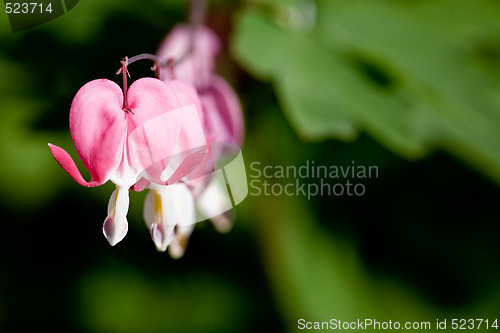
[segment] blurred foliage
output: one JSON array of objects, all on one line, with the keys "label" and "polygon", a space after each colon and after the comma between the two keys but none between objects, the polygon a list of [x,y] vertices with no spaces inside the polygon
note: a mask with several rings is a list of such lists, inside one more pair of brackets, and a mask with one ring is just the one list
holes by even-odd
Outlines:
[{"label": "blurred foliage", "polygon": [[[374,318],[378,320],[427,321],[434,323],[436,319],[467,318],[480,316],[495,318],[498,308],[500,285],[494,277],[500,272],[497,263],[500,259],[496,237],[499,230],[497,204],[499,197],[498,189],[459,166],[448,157],[435,155],[414,168],[403,167],[403,161],[391,155],[365,137],[361,137],[355,144],[310,143],[298,141],[290,130],[286,129],[276,109],[269,107],[260,109],[255,101],[251,107],[264,113],[259,127],[250,138],[254,144],[246,150],[247,157],[261,161],[265,165],[302,165],[306,159],[315,159],[318,165],[346,165],[353,157],[361,165],[378,165],[381,169],[380,179],[364,182],[370,193],[361,198],[337,198],[325,197],[309,202],[302,197],[264,196],[248,198],[248,205],[258,210],[245,211],[256,222],[264,260],[281,310],[287,318],[288,331],[296,332],[298,317],[310,321],[323,321],[335,318],[345,321],[361,318]],[[277,141],[278,150],[267,142]]]},{"label": "blurred foliage", "polygon": [[[226,42],[218,68],[234,85],[246,110],[247,134],[243,152],[246,165],[258,160],[262,165],[302,165],[308,160],[320,165],[378,165],[380,177],[364,181],[368,193],[362,197],[296,197],[250,196],[236,208],[236,224],[230,234],[220,235],[206,222],[200,223],[193,235],[185,257],[175,262],[163,253],[157,253],[142,219],[143,193],[131,193],[130,230],[123,243],[110,248],[100,230],[113,184],[91,189],[82,188],[68,177],[52,158],[46,145],[49,141],[63,147],[76,158],[68,127],[68,110],[75,92],[86,82],[100,77],[120,82],[115,73],[121,58],[155,50],[169,29],[186,18],[185,1],[84,0],[65,16],[35,28],[12,34],[5,15],[0,15],[0,158],[0,211],[2,215],[0,230],[0,332],[216,332],[297,331],[297,320],[361,319],[434,321],[438,318],[495,318],[499,312],[500,282],[499,212],[500,192],[499,114],[500,50],[499,1],[432,0],[340,0],[212,1],[207,21]],[[148,62],[130,68],[132,79],[151,75]]]},{"label": "blurred foliage", "polygon": [[[500,178],[500,91],[498,70],[500,42],[496,36],[500,30],[499,1],[477,1],[472,8],[469,1],[323,1],[291,0],[287,1],[252,1],[238,13],[232,47],[236,57],[243,66],[258,78],[272,82],[282,107],[296,132],[306,140],[322,140],[329,137],[350,141],[365,132],[399,155],[410,158],[420,158],[437,148],[454,154],[498,182]],[[345,217],[350,224],[360,216],[364,226],[353,227],[358,237],[367,234],[365,242],[372,244],[363,256],[378,260],[385,255],[401,258],[391,268],[417,275],[413,279],[425,284],[446,299],[444,306],[388,275],[382,279],[363,266],[363,257],[351,242],[330,236],[324,226],[318,225],[310,205],[292,197],[267,197],[255,206],[262,207],[258,220],[265,221],[260,233],[277,294],[292,331],[296,331],[296,320],[323,321],[333,317],[348,320],[367,318],[430,321],[434,324],[435,318],[470,318],[474,316],[494,316],[498,309],[499,283],[488,284],[484,296],[476,286],[489,280],[485,270],[497,272],[496,264],[486,269],[495,238],[486,236],[499,218],[494,198],[488,198],[481,213],[472,208],[469,200],[484,190],[474,191],[475,185],[461,183],[458,174],[445,180],[435,165],[433,170],[417,175],[410,173],[415,182],[400,174],[397,180],[409,186],[393,188],[403,200],[402,209],[395,207],[398,200],[391,195],[390,180],[383,179],[388,188],[381,191],[373,188],[368,202],[348,203],[344,214],[331,199],[323,199],[327,216],[337,221]],[[402,237],[404,244],[415,230],[422,238],[411,245],[412,258],[394,253],[373,253],[380,245],[376,238],[382,234],[374,228],[385,225],[377,219],[388,220],[390,250],[406,252],[393,237]],[[294,139],[260,131],[261,142],[272,142],[278,136],[280,150],[300,154],[298,144],[287,147]],[[351,157],[358,162],[369,154],[373,157],[367,164],[393,168],[372,152],[364,151]],[[480,239],[489,239],[489,245],[470,244],[472,235],[466,226],[471,221],[481,221],[473,234]],[[306,158],[284,162],[283,155],[265,161],[270,165],[300,165]],[[331,156],[324,165],[338,165],[335,161],[350,161],[331,148]],[[426,241],[437,253],[415,255]],[[481,199],[492,195],[498,199],[498,190],[482,194]],[[462,193],[452,195],[444,186],[450,186]],[[455,275],[453,271],[466,263],[468,268]],[[453,234],[461,239],[454,242],[444,241]],[[433,199],[442,204],[429,211]],[[432,273],[428,270],[435,264],[443,267]],[[373,209],[366,214],[353,213],[362,209]],[[451,211],[444,202],[448,199],[453,203]],[[426,183],[427,189],[416,186],[418,182]],[[414,222],[422,226],[410,232]],[[310,159],[318,158],[319,154],[311,154]],[[463,211],[455,206],[465,204]],[[437,191],[436,198],[428,191]],[[431,229],[441,236],[432,236]],[[385,209],[372,208],[382,204]],[[471,300],[458,306],[465,298]],[[267,128],[277,128],[267,122]],[[442,264],[450,259],[454,264]],[[449,245],[453,250],[442,251]],[[455,218],[465,212],[464,218]],[[376,199],[378,195],[388,200]]]},{"label": "blurred foliage", "polygon": [[[500,31],[498,16],[500,5],[498,1],[488,0],[476,2],[471,10],[470,1],[396,1],[392,0],[318,1],[297,0],[286,3],[281,1],[257,2],[254,8],[248,8],[240,13],[234,40],[235,53],[244,66],[260,77],[272,79],[285,111],[297,132],[308,139],[331,137],[352,141],[360,130],[365,131],[393,151],[407,157],[418,157],[435,147],[445,149],[462,158],[496,180],[500,182],[500,153],[498,146],[500,139],[500,101],[498,71],[490,71],[492,59],[485,56],[485,50],[498,50],[500,46],[497,36]],[[312,29],[308,29],[311,15],[316,21]]]}]

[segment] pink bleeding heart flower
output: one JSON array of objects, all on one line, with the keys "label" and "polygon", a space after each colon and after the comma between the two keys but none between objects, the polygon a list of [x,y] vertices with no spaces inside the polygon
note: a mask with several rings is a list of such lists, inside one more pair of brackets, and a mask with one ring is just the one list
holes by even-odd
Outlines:
[{"label": "pink bleeding heart flower", "polygon": [[[204,121],[203,130],[208,143],[223,143],[211,145],[211,164],[215,165],[217,161],[226,151],[225,143],[242,144],[244,136],[244,123],[240,102],[232,87],[222,78],[214,74],[215,59],[220,49],[220,41],[214,32],[208,28],[203,26],[199,27],[193,32],[190,26],[183,24],[174,27],[160,47],[157,54],[160,59],[164,61],[170,59],[183,59],[173,67],[174,78],[194,86],[197,90],[201,101]],[[189,192],[181,186],[168,189],[164,186],[152,185],[144,207],[144,215],[148,226],[153,219],[153,215],[158,221],[161,217],[173,232],[167,242],[157,246],[158,251],[164,251],[168,245],[170,255],[175,258],[182,256],[195,223],[195,207],[201,211],[201,216],[212,216],[211,220],[219,231],[224,232],[229,230],[232,224],[228,212],[214,217],[213,212],[225,211],[229,198],[225,198],[219,187],[211,183],[210,177],[205,177],[206,181],[202,182],[190,182]],[[169,83],[172,78],[165,70],[160,79]],[[166,201],[177,202],[176,206],[167,206]],[[172,207],[184,207],[179,210]]]},{"label": "pink bleeding heart flower", "polygon": [[[244,121],[240,103],[236,94],[232,88],[225,80],[218,76],[212,75],[211,84],[199,94],[202,105],[204,117],[204,132],[208,142],[211,144],[211,157],[214,164],[218,164],[218,160],[224,155],[233,153],[235,145],[241,146],[244,139]],[[222,211],[225,204],[224,191],[208,178],[207,183],[196,186],[192,189],[197,198],[196,203],[199,210],[206,216],[213,216],[211,220],[213,224],[219,232],[227,232],[231,229],[233,217],[229,211],[214,217],[212,212]]]},{"label": "pink bleeding heart flower", "polygon": [[204,129],[205,135],[210,142],[227,142],[242,145],[244,138],[244,121],[240,103],[238,98],[232,87],[221,77],[213,75],[211,80],[211,84],[205,89],[199,93],[204,116]]},{"label": "pink bleeding heart flower", "polygon": [[[210,142],[231,142],[241,145],[244,137],[244,122],[240,102],[232,87],[222,78],[214,74],[215,59],[220,50],[220,41],[214,32],[206,26],[197,27],[194,33],[194,40],[192,41],[192,30],[189,25],[181,24],[173,28],[159,48],[157,54],[160,59],[183,59],[180,63],[175,65],[174,70],[175,78],[194,86],[197,90],[203,107],[205,135]],[[167,83],[171,78],[165,70],[160,78]],[[186,57],[186,49],[191,51]]]},{"label": "pink bleeding heart flower", "polygon": [[[219,39],[214,32],[207,27],[203,26],[197,27],[192,36],[193,31],[190,25],[186,24],[179,24],[172,29],[159,48],[157,54],[159,58],[165,60],[172,59],[181,61],[175,65],[175,77],[192,85],[199,91],[210,85],[215,64],[215,58],[220,50],[220,43]],[[160,78],[165,81],[171,79],[168,72],[164,71]]]},{"label": "pink bleeding heart flower", "polygon": [[200,159],[192,158],[188,163],[180,164],[169,178],[162,177],[163,169],[169,162],[170,156],[206,144],[201,128],[203,116],[196,91],[188,85],[178,81],[163,82],[153,78],[143,78],[134,82],[128,91],[127,98],[129,110],[123,110],[124,97],[120,87],[114,82],[104,79],[94,80],[84,85],[77,93],[71,105],[69,120],[71,136],[80,159],[91,175],[90,182],[84,179],[69,154],[62,148],[49,144],[52,155],[65,171],[79,184],[89,187],[98,186],[110,180],[117,185],[111,197],[108,206],[108,215],[103,225],[103,233],[111,245],[115,245],[125,237],[128,227],[126,216],[129,204],[128,190],[139,180],[146,178],[164,185],[189,173]]}]

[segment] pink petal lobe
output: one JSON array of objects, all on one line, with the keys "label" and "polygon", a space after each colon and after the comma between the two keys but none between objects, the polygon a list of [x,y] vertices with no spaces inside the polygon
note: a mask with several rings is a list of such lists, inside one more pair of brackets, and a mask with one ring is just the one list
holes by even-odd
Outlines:
[{"label": "pink petal lobe", "polygon": [[161,174],[167,167],[172,156],[178,154],[182,154],[194,148],[205,146],[206,142],[203,131],[200,118],[201,107],[198,96],[194,89],[178,81],[172,81],[165,83],[156,79],[146,78],[135,81],[129,91],[129,104],[134,113],[129,119],[129,134],[127,141],[131,164],[137,172],[144,172],[143,177],[158,184],[165,184],[161,179]]},{"label": "pink petal lobe", "polygon": [[142,78],[133,82],[128,91],[128,103],[134,114],[129,119],[129,132],[133,131],[139,125],[149,120],[157,117],[167,112],[191,105],[195,105],[199,117],[199,121],[203,124],[203,114],[200,100],[197,92],[193,87],[180,81],[176,80],[165,82],[152,78]]},{"label": "pink petal lobe", "polygon": [[53,156],[60,166],[78,183],[83,186],[89,187],[93,187],[98,186],[102,184],[108,179],[92,180],[88,183],[82,176],[75,163],[69,154],[63,149],[57,146],[53,145],[49,143],[49,147]]},{"label": "pink petal lobe", "polygon": [[130,190],[137,192],[141,192],[142,190],[146,189],[146,188],[150,183],[150,181],[144,178],[141,178],[138,182],[131,187]]},{"label": "pink petal lobe", "polygon": [[[209,150],[205,149],[197,151],[190,155],[182,161],[180,165],[173,174],[166,182],[169,185],[174,184],[182,178],[188,175],[198,168],[205,158]],[[197,174],[198,177],[202,175]]]},{"label": "pink petal lobe", "polygon": [[183,106],[193,104],[196,108],[198,115],[199,121],[202,125],[204,122],[204,115],[202,106],[200,98],[198,93],[196,89],[195,89],[190,85],[178,80],[167,81],[167,85],[177,92],[177,96],[180,102]]},{"label": "pink petal lobe", "polygon": [[104,183],[116,169],[122,160],[123,146],[125,141],[127,113],[122,108],[123,98],[121,88],[113,82],[105,79],[98,79],[85,84],[77,93],[72,103],[69,120],[71,135],[77,151],[85,167],[90,171],[93,181],[100,184]]},{"label": "pink petal lobe", "polygon": [[222,78],[214,75],[210,86],[199,95],[202,103],[205,119],[204,128],[206,137],[213,142],[229,142],[241,145],[244,137],[244,121],[241,106],[238,98],[232,87]]}]

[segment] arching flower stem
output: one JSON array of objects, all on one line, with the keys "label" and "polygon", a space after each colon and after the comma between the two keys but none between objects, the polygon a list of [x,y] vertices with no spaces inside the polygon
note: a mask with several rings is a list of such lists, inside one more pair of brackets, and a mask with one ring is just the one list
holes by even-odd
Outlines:
[{"label": "arching flower stem", "polygon": [[127,94],[128,86],[127,81],[127,77],[131,78],[128,70],[128,66],[133,63],[140,60],[151,60],[154,64],[151,70],[155,71],[156,78],[160,79],[160,59],[156,55],[144,53],[138,55],[131,58],[125,56],[123,60],[120,61],[121,67],[116,73],[117,75],[122,74],[123,82],[123,109],[125,112],[129,112],[133,113],[128,105]]}]

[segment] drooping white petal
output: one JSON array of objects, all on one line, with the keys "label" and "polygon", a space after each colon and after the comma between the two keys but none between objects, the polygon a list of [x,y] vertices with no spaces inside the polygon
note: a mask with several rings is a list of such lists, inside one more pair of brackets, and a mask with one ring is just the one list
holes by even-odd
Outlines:
[{"label": "drooping white petal", "polygon": [[195,213],[194,200],[193,196],[191,192],[185,184],[181,183],[178,183],[173,185],[167,187],[167,188],[174,203],[178,219],[177,223],[181,228],[191,226],[195,223]]},{"label": "drooping white petal", "polygon": [[169,253],[172,258],[177,259],[181,258],[184,254],[188,243],[189,238],[191,234],[194,229],[194,223],[183,227],[179,227],[176,231],[176,234],[169,247],[168,246]]},{"label": "drooping white petal", "polygon": [[218,231],[223,233],[229,231],[232,226],[232,220],[228,212],[231,210],[232,206],[228,191],[222,174],[213,177],[212,179],[205,189],[201,192],[196,201],[197,207],[199,211],[199,215],[198,219],[205,219],[210,218],[213,224]]},{"label": "drooping white petal", "polygon": [[212,217],[210,220],[219,233],[226,233],[230,231],[233,225],[234,219],[234,215],[230,212],[232,211],[227,211],[219,215]]},{"label": "drooping white petal", "polygon": [[173,206],[173,202],[170,196],[165,193],[166,191],[157,186],[158,189],[151,190],[146,197],[143,214],[144,214],[144,218],[150,230],[152,239],[158,251],[164,252],[173,239],[176,217],[175,210],[167,208]]},{"label": "drooping white petal", "polygon": [[115,191],[111,195],[108,205],[108,215],[103,224],[103,232],[110,245],[114,246],[124,238],[128,230],[128,224],[126,216],[128,211],[129,203],[128,188],[119,186],[117,186]]},{"label": "drooping white petal", "polygon": [[169,247],[169,253],[172,258],[177,259],[184,255],[188,242],[190,236],[194,228],[195,218],[195,208],[193,195],[186,185],[180,183],[172,186],[171,189],[171,194],[175,203],[176,210],[178,213],[178,227],[176,230],[175,236]]},{"label": "drooping white petal", "polygon": [[150,232],[151,230],[151,236],[154,243],[158,251],[162,252],[166,251],[167,248],[171,243],[174,238],[175,232],[175,226],[167,225],[159,223],[154,223],[151,227]]},{"label": "drooping white petal", "polygon": [[154,190],[150,190],[152,191],[149,191],[145,199],[145,201],[143,209],[143,216],[145,221],[148,228],[151,228],[151,226],[156,220],[160,220],[161,217],[157,216],[157,208],[160,203],[158,203],[158,198],[159,194]]},{"label": "drooping white petal", "polygon": [[172,242],[176,237],[177,232],[185,228],[191,228],[194,223],[194,201],[191,193],[185,184],[176,184],[167,186],[151,185],[152,189],[147,195],[144,207],[144,218],[151,232],[152,239],[156,246],[157,250],[163,252]]}]

